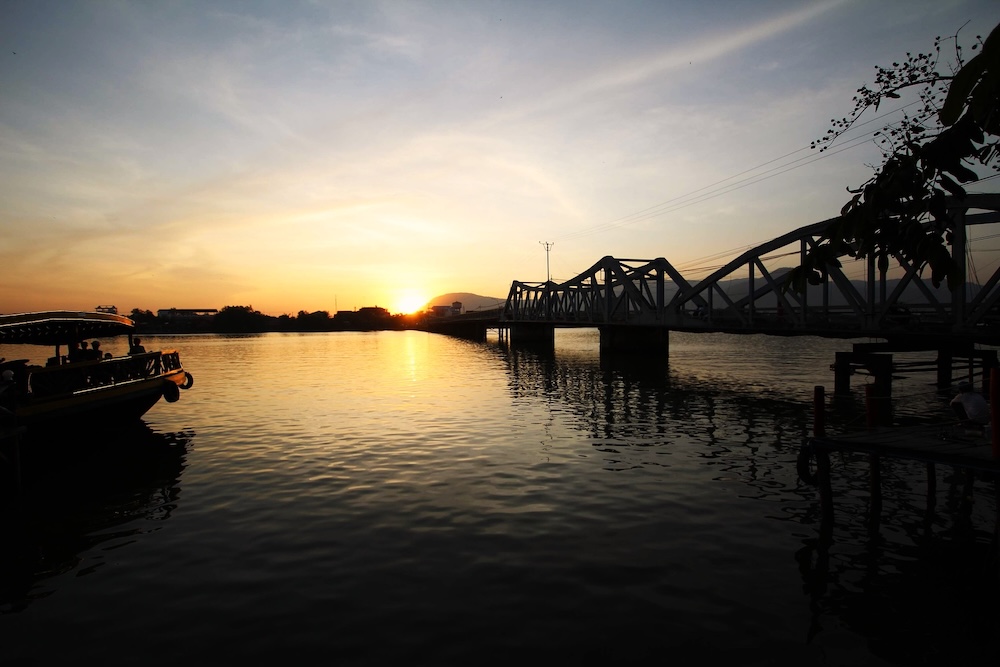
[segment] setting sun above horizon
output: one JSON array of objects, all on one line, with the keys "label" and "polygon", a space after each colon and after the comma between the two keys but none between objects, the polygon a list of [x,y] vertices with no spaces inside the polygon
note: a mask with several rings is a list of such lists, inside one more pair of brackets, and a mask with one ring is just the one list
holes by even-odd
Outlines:
[{"label": "setting sun above horizon", "polygon": [[412,314],[422,309],[429,299],[424,293],[413,290],[405,290],[397,294],[393,306],[389,309],[392,314]]}]

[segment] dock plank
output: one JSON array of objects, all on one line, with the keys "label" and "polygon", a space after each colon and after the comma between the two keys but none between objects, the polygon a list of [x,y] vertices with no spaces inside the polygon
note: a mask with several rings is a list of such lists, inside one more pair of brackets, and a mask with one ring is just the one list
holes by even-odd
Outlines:
[{"label": "dock plank", "polygon": [[819,451],[873,454],[888,458],[915,460],[1000,473],[1000,458],[994,458],[990,439],[981,434],[970,433],[951,425],[931,426],[882,427],[831,437],[813,437],[808,445]]}]

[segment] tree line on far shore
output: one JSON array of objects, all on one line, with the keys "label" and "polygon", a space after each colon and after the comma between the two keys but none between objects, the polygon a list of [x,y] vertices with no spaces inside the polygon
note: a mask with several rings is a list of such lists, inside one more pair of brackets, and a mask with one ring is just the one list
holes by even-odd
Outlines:
[{"label": "tree line on far shore", "polygon": [[162,318],[152,311],[134,308],[128,316],[136,325],[137,330],[142,333],[242,333],[389,330],[399,330],[416,327],[421,318],[417,315],[391,315],[386,309],[377,307],[362,308],[355,311],[340,311],[333,316],[327,311],[308,312],[300,310],[297,315],[283,314],[279,316],[270,316],[255,310],[250,306],[225,306],[214,314],[183,318]]}]

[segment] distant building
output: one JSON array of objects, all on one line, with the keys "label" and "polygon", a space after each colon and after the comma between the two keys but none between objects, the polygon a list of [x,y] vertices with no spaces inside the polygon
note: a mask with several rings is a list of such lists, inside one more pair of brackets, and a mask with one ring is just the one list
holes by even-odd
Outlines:
[{"label": "distant building", "polygon": [[462,313],[463,306],[462,302],[454,301],[451,306],[441,305],[432,306],[429,311],[432,316],[437,317],[445,317],[459,315]]},{"label": "distant building", "polygon": [[363,318],[370,319],[382,319],[391,317],[389,311],[385,308],[374,306],[376,307],[363,307],[357,310],[357,314]]},{"label": "distant building", "polygon": [[112,314],[118,314],[118,310],[116,306],[112,305],[99,305],[95,307],[95,311],[98,312]]},{"label": "distant building", "polygon": [[334,329],[346,329],[369,330],[388,328],[394,319],[386,308],[374,306],[375,307],[363,307],[354,311],[347,311],[341,310],[336,312],[333,318]]},{"label": "distant building", "polygon": [[216,309],[185,309],[171,308],[157,310],[157,318],[164,323],[190,323],[215,316],[219,311]]}]

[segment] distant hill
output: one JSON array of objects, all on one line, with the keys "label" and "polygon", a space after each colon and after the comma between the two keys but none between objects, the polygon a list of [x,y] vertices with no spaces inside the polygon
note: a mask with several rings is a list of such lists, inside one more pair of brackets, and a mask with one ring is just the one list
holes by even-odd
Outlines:
[{"label": "distant hill", "polygon": [[461,302],[464,312],[480,310],[486,310],[501,307],[506,301],[506,297],[493,297],[483,296],[471,293],[459,292],[461,293],[447,293],[433,298],[424,305],[423,310],[427,310],[434,306],[451,306],[453,302]]}]

